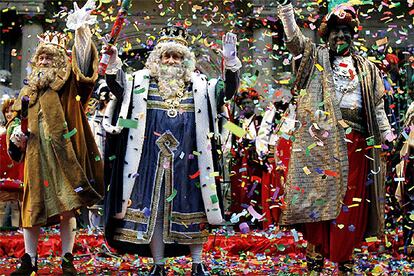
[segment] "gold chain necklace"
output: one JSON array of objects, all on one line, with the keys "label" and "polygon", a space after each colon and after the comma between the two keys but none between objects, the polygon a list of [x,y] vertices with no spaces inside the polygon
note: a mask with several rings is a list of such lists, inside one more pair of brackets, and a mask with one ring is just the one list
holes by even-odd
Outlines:
[{"label": "gold chain necklace", "polygon": [[185,83],[183,83],[179,85],[179,87],[176,93],[175,92],[175,97],[171,98],[167,98],[167,94],[160,86],[159,88],[159,92],[164,101],[168,106],[167,115],[171,118],[175,118],[178,114],[178,110],[177,110],[183,97],[184,97]]}]

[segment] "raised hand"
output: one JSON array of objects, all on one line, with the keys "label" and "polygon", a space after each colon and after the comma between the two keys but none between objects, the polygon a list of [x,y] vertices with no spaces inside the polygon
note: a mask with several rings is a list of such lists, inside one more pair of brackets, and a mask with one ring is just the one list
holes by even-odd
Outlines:
[{"label": "raised hand", "polygon": [[230,62],[236,59],[237,55],[237,50],[236,46],[237,42],[237,35],[233,33],[229,32],[228,32],[222,37],[223,47],[223,56],[226,62]]},{"label": "raised hand", "polygon": [[91,12],[95,10],[96,7],[95,0],[88,0],[86,4],[80,9],[75,1],[74,4],[74,11],[70,14],[68,15],[67,22],[66,24],[68,28],[72,30],[76,30],[86,24],[92,25],[96,23],[96,16],[91,16]]},{"label": "raised hand", "polygon": [[118,51],[116,47],[112,45],[107,44],[105,43],[102,47],[101,51],[99,52],[102,54],[106,54],[110,55],[110,57],[108,63],[108,67],[109,67],[114,64],[115,64],[118,56]]},{"label": "raised hand", "polygon": [[10,141],[14,144],[22,151],[24,151],[25,150],[28,138],[21,130],[20,126],[17,126],[13,131],[13,132],[10,137]]},{"label": "raised hand", "polygon": [[[113,45],[108,44],[108,40],[105,36],[102,40],[104,43],[101,50],[102,57],[101,62],[99,66],[99,70],[98,70],[100,75],[109,74],[116,74],[117,71],[121,68],[122,64],[122,62],[118,55],[118,51],[116,47]],[[102,64],[106,64],[106,66],[104,65]]]}]

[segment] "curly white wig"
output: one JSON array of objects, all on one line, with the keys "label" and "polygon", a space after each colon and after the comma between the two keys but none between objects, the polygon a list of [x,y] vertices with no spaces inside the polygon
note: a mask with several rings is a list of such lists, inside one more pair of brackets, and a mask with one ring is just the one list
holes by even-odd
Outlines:
[{"label": "curly white wig", "polygon": [[183,60],[182,64],[185,66],[186,70],[184,76],[184,80],[187,82],[191,80],[191,75],[195,69],[195,55],[191,52],[189,48],[179,43],[172,41],[158,43],[150,54],[145,65],[150,71],[150,76],[157,78],[159,74],[160,67],[162,54],[167,51],[172,51],[177,52],[183,55]]}]

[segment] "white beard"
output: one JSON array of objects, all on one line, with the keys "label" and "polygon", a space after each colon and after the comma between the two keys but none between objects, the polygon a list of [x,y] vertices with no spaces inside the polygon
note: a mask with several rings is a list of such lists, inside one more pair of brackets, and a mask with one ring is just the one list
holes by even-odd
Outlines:
[{"label": "white beard", "polygon": [[158,83],[159,89],[164,99],[164,100],[169,99],[175,98],[176,93],[183,90],[185,86],[184,76],[186,72],[186,68],[183,64],[175,65],[163,65],[159,65],[159,70]]},{"label": "white beard", "polygon": [[52,82],[56,79],[57,71],[58,73],[58,68],[52,67],[33,67],[32,71],[28,77],[28,83],[31,88],[37,91],[44,90],[49,87]]}]

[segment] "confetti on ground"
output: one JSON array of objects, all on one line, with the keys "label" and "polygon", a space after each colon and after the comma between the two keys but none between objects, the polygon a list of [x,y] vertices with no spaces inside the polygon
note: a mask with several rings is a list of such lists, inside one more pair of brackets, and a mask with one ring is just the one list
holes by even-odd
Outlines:
[{"label": "confetti on ground", "polygon": [[[246,234],[235,233],[231,227],[215,229],[204,247],[203,259],[210,271],[214,275],[306,275],[305,251],[307,244],[300,233],[293,231],[279,231],[273,227],[266,231],[260,230],[253,230]],[[101,274],[112,275],[138,275],[147,273],[152,265],[152,259],[129,254],[121,255],[109,251],[105,243],[101,232],[89,230],[80,230],[77,236],[74,249],[75,265],[81,274],[96,275]],[[380,253],[381,242],[369,242],[356,249],[354,253],[356,275],[374,274],[380,271],[385,275],[411,275],[414,271],[414,263],[410,262],[398,249],[401,245],[401,231],[389,233],[388,240],[393,242]],[[49,275],[53,273],[61,273],[60,243],[59,234],[55,227],[41,234],[39,249],[39,275]],[[18,232],[5,231],[0,233],[0,275],[8,275],[19,261],[17,257],[24,253],[24,246],[22,234]],[[166,267],[171,275],[178,271],[189,276],[191,269],[191,258],[187,256],[166,259]],[[334,275],[336,269],[334,264],[326,260],[323,275]]]}]

